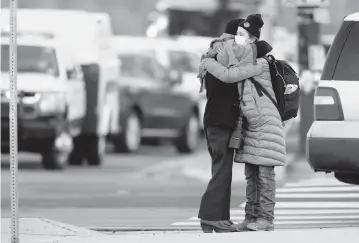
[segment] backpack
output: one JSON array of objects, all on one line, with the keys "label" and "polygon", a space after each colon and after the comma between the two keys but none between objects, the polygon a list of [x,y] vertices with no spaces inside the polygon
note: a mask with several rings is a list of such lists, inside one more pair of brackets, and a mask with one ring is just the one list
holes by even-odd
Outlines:
[{"label": "backpack", "polygon": [[[262,58],[266,59],[269,64],[272,85],[275,95],[277,102],[273,99],[269,93],[256,81],[252,78],[250,79],[255,86],[259,95],[262,96],[263,93],[271,100],[278,110],[283,122],[293,118],[297,117],[299,108],[300,99],[300,94],[299,79],[296,72],[294,70],[286,61],[282,60],[276,60],[271,54]],[[293,93],[285,94],[286,89],[288,85],[296,85],[297,89]]]}]

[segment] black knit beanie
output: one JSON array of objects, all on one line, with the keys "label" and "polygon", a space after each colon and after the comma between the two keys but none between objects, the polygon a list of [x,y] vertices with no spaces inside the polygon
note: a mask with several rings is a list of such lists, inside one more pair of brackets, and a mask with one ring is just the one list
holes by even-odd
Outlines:
[{"label": "black knit beanie", "polygon": [[260,58],[264,56],[273,50],[272,46],[270,46],[270,44],[263,40],[261,40],[254,43],[256,45],[257,49],[257,58]]},{"label": "black knit beanie", "polygon": [[260,37],[261,29],[264,24],[261,14],[252,14],[247,17],[245,21],[241,22],[240,22],[239,26],[245,29],[251,34],[259,39]]},{"label": "black knit beanie", "polygon": [[244,19],[234,19],[230,20],[227,24],[225,28],[225,33],[233,35],[236,35],[237,34],[237,30],[240,23],[244,21]]}]

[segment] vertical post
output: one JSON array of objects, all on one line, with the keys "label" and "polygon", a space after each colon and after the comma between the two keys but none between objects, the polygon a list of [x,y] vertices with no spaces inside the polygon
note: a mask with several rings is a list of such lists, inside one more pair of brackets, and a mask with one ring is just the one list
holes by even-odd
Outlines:
[{"label": "vertical post", "polygon": [[[298,34],[299,38],[298,45],[299,65],[299,69],[300,77],[304,71],[312,71],[309,65],[309,46],[317,44],[320,42],[320,33],[319,24],[314,21],[313,14],[315,7],[298,7]],[[314,96],[315,90],[311,89],[307,91],[303,89],[302,90],[300,102],[300,147],[298,151],[300,155],[305,155],[306,136],[314,119],[313,114],[313,108]]]},{"label": "vertical post", "polygon": [[10,131],[10,152],[11,180],[11,243],[19,243],[19,233],[18,210],[17,180],[18,166],[18,154],[17,127],[18,129],[17,120],[17,54],[17,0],[10,0],[10,29],[11,33],[10,44],[10,53],[9,57],[10,69],[10,105],[9,113]]}]

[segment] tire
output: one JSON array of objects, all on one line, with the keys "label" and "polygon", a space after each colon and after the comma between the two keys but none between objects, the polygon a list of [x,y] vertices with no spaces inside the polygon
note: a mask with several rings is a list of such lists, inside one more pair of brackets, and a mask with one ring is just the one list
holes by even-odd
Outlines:
[{"label": "tire", "polygon": [[348,184],[359,185],[359,174],[340,173],[334,173],[335,176],[338,181]]},{"label": "tire", "polygon": [[106,140],[104,136],[90,135],[91,136],[86,136],[86,157],[87,163],[91,166],[100,166],[102,163],[105,152],[106,144]]},{"label": "tire", "polygon": [[[52,139],[48,141],[44,141],[45,148],[44,149],[41,154],[42,156],[42,165],[44,169],[49,170],[62,170],[66,168],[70,154],[71,150],[68,146],[66,149],[61,150],[57,148],[56,143],[56,139]],[[72,142],[72,138],[70,138],[71,142]],[[72,148],[72,143],[71,145]]]},{"label": "tire", "polygon": [[137,111],[132,111],[128,117],[127,116],[126,122],[124,128],[124,132],[120,134],[119,138],[115,141],[115,148],[116,152],[133,153],[137,152],[139,149],[141,144],[142,136],[142,125],[141,120],[139,115]]},{"label": "tire", "polygon": [[197,149],[199,144],[200,138],[200,126],[198,117],[194,112],[188,119],[185,129],[182,131],[180,137],[176,140],[175,144],[176,148],[179,153],[186,153],[186,154],[195,152]]}]

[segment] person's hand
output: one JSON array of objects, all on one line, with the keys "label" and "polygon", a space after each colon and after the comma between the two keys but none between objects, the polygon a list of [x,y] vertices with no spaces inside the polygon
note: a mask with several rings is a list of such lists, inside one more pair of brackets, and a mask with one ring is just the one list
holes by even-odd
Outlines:
[{"label": "person's hand", "polygon": [[223,50],[224,52],[224,46],[220,45],[215,48],[215,49],[217,53],[218,54],[222,52]]}]

